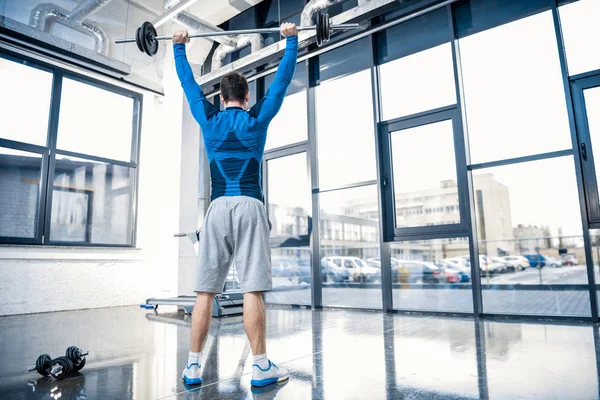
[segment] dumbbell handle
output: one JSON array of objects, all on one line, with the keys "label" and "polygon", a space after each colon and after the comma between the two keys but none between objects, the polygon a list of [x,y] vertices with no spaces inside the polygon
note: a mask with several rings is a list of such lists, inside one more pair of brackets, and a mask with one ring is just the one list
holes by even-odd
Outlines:
[{"label": "dumbbell handle", "polygon": [[[218,36],[228,36],[248,34],[275,33],[279,33],[281,28],[262,28],[260,29],[250,29],[226,31],[215,31],[190,34],[189,38],[213,37]],[[351,23],[347,24],[330,25],[330,29],[334,30],[339,29],[353,29],[361,27],[358,23]],[[136,43],[136,38],[125,38],[121,39],[116,39],[115,44],[128,43]],[[315,30],[317,26],[313,25],[308,26],[297,26],[297,31]],[[161,40],[171,40],[173,36],[165,35],[163,36],[157,36],[153,39],[160,41]]]},{"label": "dumbbell handle", "polygon": [[32,366],[31,364],[28,368],[28,372],[35,372],[36,370],[36,366],[34,363]]}]

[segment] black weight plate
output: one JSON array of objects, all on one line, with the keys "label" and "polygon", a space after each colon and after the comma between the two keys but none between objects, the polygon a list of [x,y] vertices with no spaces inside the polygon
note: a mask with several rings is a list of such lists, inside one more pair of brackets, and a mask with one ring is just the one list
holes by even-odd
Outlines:
[{"label": "black weight plate", "polygon": [[50,356],[47,354],[41,354],[37,359],[35,364],[36,366],[36,370],[39,374],[43,376],[47,376],[50,374],[49,370],[49,366],[52,360]]},{"label": "black weight plate", "polygon": [[86,358],[83,358],[81,362],[78,364],[74,365],[74,372],[77,372],[81,370],[85,366],[86,362]]},{"label": "black weight plate", "polygon": [[84,367],[86,362],[86,358],[79,355],[80,349],[76,346],[71,346],[66,350],[65,354],[73,363],[74,367],[74,371],[76,372],[80,370]]},{"label": "black weight plate", "polygon": [[140,52],[145,52],[141,44],[141,38],[140,33],[141,29],[139,26],[136,30],[135,35],[136,44]]},{"label": "black weight plate", "polygon": [[323,13],[321,16],[323,20],[322,24],[323,28],[323,42],[325,43],[330,41],[331,33],[330,25],[330,21],[327,13]]},{"label": "black weight plate", "polygon": [[323,36],[322,34],[323,30],[321,14],[320,11],[317,15],[316,20],[316,43],[318,47],[321,47],[323,43]]},{"label": "black weight plate", "polygon": [[157,53],[158,49],[158,42],[156,39],[157,33],[152,23],[148,22],[144,22],[141,27],[142,35],[143,38],[142,45],[147,55],[153,56]]},{"label": "black weight plate", "polygon": [[52,377],[58,380],[64,379],[72,373],[74,369],[73,363],[68,357],[62,356],[55,359],[51,361],[50,369],[56,365],[63,367],[60,373],[54,374],[51,373]]}]

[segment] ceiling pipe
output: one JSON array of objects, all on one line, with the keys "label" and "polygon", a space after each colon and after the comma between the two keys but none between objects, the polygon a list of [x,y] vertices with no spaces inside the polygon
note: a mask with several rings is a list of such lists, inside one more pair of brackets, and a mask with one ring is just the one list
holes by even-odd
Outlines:
[{"label": "ceiling pipe", "polygon": [[76,7],[70,12],[54,4],[48,3],[40,4],[31,11],[29,24],[34,28],[42,30],[49,33],[52,22],[58,22],[73,29],[93,37],[95,41],[95,51],[106,56],[109,54],[110,42],[108,37],[102,28],[101,28],[92,21],[84,19],[110,2],[112,0],[86,0]]},{"label": "ceiling pipe", "polygon": [[247,35],[242,35],[238,36],[235,46],[231,46],[223,44],[219,45],[215,50],[212,57],[211,70],[212,72],[222,67],[224,58],[229,54],[237,50],[245,47],[249,45],[251,46],[251,52],[253,53],[263,48],[264,40],[261,34],[249,34]]},{"label": "ceiling pipe", "polygon": [[[301,14],[301,26],[306,26],[315,25],[314,16],[317,12],[325,9],[331,6],[336,4],[341,3],[346,0],[311,0],[306,5],[303,10]],[[363,4],[365,1],[363,0]]]},{"label": "ceiling pipe", "polygon": [[[179,23],[193,33],[209,32],[216,31],[223,31],[223,29],[212,25],[204,21],[199,19],[191,14],[186,12],[181,12],[173,17],[173,20]],[[214,36],[216,37],[207,38],[228,46],[236,46],[237,41],[237,37],[229,36]]]}]

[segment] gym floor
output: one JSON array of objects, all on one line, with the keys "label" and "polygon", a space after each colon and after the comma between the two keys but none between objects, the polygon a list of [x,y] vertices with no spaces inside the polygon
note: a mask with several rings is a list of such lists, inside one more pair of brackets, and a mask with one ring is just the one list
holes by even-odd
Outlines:
[{"label": "gym floor", "polygon": [[[599,399],[600,342],[598,328],[590,325],[571,325],[494,321],[476,322],[466,319],[392,315],[371,312],[268,308],[268,349],[270,358],[292,370],[290,382],[258,392],[250,389],[251,356],[240,316],[213,319],[210,334],[203,352],[204,384],[201,388],[185,387],[179,376],[187,359],[189,340],[189,316],[160,309],[160,313],[144,311],[135,306],[0,317],[2,366],[0,373],[0,399],[54,398],[159,399],[504,399]],[[90,350],[87,363],[81,373],[61,381],[53,381],[25,371],[43,351],[55,357],[72,344]]]}]

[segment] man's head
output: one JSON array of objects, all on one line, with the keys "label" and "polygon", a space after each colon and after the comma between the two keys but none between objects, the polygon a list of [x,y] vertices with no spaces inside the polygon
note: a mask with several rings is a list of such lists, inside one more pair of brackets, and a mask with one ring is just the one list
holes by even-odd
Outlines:
[{"label": "man's head", "polygon": [[247,109],[250,96],[248,83],[245,77],[241,74],[237,72],[230,72],[223,76],[220,86],[221,92],[221,100],[225,106],[239,106],[245,109]]}]

